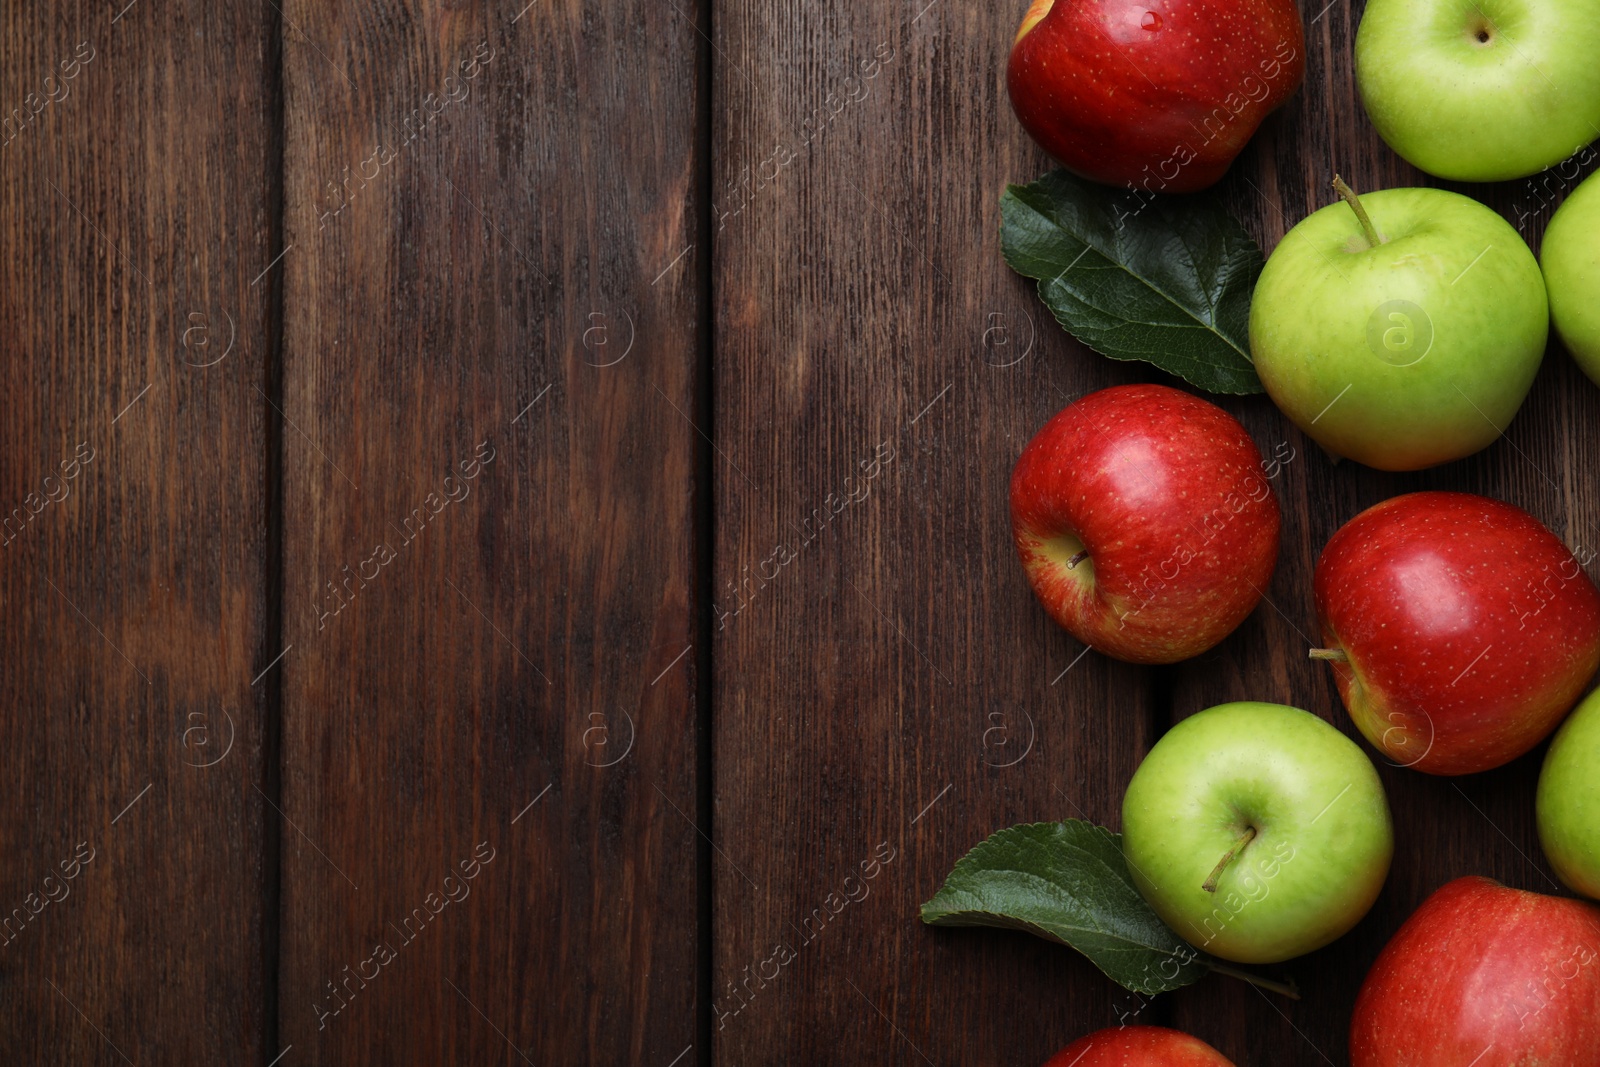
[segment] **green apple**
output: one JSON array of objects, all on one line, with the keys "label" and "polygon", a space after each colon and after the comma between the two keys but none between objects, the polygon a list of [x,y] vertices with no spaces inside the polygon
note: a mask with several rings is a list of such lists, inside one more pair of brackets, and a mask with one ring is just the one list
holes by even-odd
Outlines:
[{"label": "green apple", "polygon": [[1591,175],[1557,210],[1544,235],[1541,257],[1553,323],[1559,337],[1588,376],[1600,384],[1600,175]]},{"label": "green apple", "polygon": [[1241,702],[1212,707],[1177,723],[1151,750],[1131,780],[1123,802],[1123,846],[1131,875],[1143,896],[1166,924],[1196,947],[1227,960],[1250,963],[1278,962],[1317,949],[1345,933],[1367,913],[1384,883],[1394,848],[1388,801],[1374,767],[1362,750],[1334,727],[1308,712],[1276,704]]},{"label": "green apple", "polygon": [[1600,767],[1600,692],[1596,692],[1580,704],[1557,733],[1547,753],[1538,784],[1536,801],[1537,823],[1542,847],[1556,874],[1569,888],[1588,897],[1600,899],[1600,777],[1595,770]]},{"label": "green apple", "polygon": [[1294,226],[1274,250],[1255,288],[1248,329],[1257,372],[1273,400],[1301,429],[1333,454],[1390,471],[1423,469],[1477,452],[1497,439],[1521,406],[1542,362],[1549,326],[1547,298],[1538,263],[1516,231],[1495,212],[1464,196],[1437,189],[1389,189],[1357,197],[1336,178],[1343,202],[1323,207]]},{"label": "green apple", "polygon": [[1368,114],[1383,139],[1406,160],[1432,175],[1462,181],[1498,181],[1531,175],[1562,160],[1600,136],[1600,13],[1593,0],[1369,0],[1357,33],[1355,49],[1358,87]]}]

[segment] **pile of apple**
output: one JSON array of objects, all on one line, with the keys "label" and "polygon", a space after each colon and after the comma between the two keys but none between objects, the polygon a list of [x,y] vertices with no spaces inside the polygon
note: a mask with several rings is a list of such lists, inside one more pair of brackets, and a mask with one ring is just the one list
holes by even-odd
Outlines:
[{"label": "pile of apple", "polygon": [[[1249,340],[1257,371],[1279,409],[1329,453],[1385,470],[1415,470],[1458,459],[1492,444],[1521,406],[1542,360],[1550,324],[1589,376],[1600,382],[1600,176],[1574,191],[1548,226],[1541,263],[1500,215],[1464,195],[1425,187],[1356,194],[1335,179],[1340,199],[1296,224],[1269,258],[1252,299]],[[1350,519],[1323,549],[1309,594],[1322,630],[1313,658],[1327,661],[1354,725],[1389,762],[1438,776],[1487,772],[1527,753],[1560,727],[1546,757],[1535,800],[1540,839],[1554,872],[1578,895],[1600,899],[1600,693],[1579,704],[1600,665],[1600,594],[1573,552],[1533,517],[1508,503],[1462,493],[1422,492],[1390,499]],[[1281,520],[1269,466],[1241,424],[1213,404],[1166,386],[1138,384],[1091,393],[1056,415],[1021,453],[1009,489],[1014,539],[1034,591],[1054,620],[1098,652],[1137,664],[1170,664],[1214,648],[1255,609],[1276,568]],[[1174,726],[1149,752],[1123,797],[1123,843],[1131,877],[1161,919],[1197,947],[1224,960],[1263,964],[1300,956],[1343,935],[1365,915],[1381,891],[1394,849],[1390,809],[1370,756],[1333,726],[1302,709],[1237,702],[1203,711]],[[1017,117],[1046,150],[1081,176],[1154,194],[1192,191],[1217,182],[1265,116],[1296,91],[1303,75],[1302,18],[1291,0],[1033,0],[1012,48],[1007,84]],[[1463,877],[1440,887],[1400,929],[1373,965],[1355,1005],[1350,1044],[1354,1067],[1592,1067],[1600,1062],[1600,906]],[[1493,182],[1538,173],[1600,136],[1600,0],[1369,0],[1354,44],[1361,100],[1383,140],[1419,169],[1446,179]],[[1203,1041],[1162,1028],[1128,1027],[1088,1035],[1051,1060],[1052,1067],[1228,1064]]]}]

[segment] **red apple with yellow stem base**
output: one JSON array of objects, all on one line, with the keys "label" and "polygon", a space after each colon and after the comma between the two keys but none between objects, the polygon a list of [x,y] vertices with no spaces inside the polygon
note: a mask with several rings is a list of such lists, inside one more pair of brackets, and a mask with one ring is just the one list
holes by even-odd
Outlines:
[{"label": "red apple with yellow stem base", "polygon": [[1220,179],[1263,120],[1297,90],[1303,78],[1304,50],[1301,17],[1293,0],[1033,0],[1015,40],[1006,73],[1009,96],[1021,124],[1043,148],[1072,171],[1097,181],[1158,193],[1188,192],[1208,187]]},{"label": "red apple with yellow stem base", "polygon": [[1497,767],[1530,750],[1560,724],[1600,665],[1600,595],[1572,552],[1535,518],[1509,504],[1465,493],[1425,492],[1393,498],[1363,512],[1338,531],[1326,547],[1313,575],[1316,608],[1327,647],[1311,654],[1332,663],[1340,695],[1363,736],[1397,763],[1437,775],[1468,774]]},{"label": "red apple with yellow stem base", "polygon": [[1242,426],[1221,408],[1178,390],[1156,384],[1114,387],[1085,396],[1056,415],[1025,448],[1013,471],[1010,493],[1013,538],[1033,589],[1051,616],[1081,641],[1114,658],[1139,663],[1171,663],[1200,654],[1225,639],[1255,608],[1272,576],[1278,554],[1280,514],[1260,452]]}]

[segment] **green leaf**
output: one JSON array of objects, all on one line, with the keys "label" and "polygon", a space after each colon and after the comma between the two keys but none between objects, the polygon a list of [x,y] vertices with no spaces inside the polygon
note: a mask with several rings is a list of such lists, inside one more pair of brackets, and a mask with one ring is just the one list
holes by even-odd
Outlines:
[{"label": "green leaf", "polygon": [[920,909],[923,922],[940,926],[983,926],[1023,930],[1077,949],[1112,979],[1133,992],[1150,995],[1192,984],[1212,968],[1213,961],[1184,942],[1161,921],[1134,887],[1123,857],[1120,835],[1086,822],[1072,821],[1018,825],[997,832],[960,859],[939,892]]},{"label": "green leaf", "polygon": [[1002,198],[1002,246],[1007,263],[1020,274],[1038,280],[1038,293],[1061,325],[1086,345],[1115,360],[1145,360],[1209,392],[1236,394],[1263,392],[1248,350],[1248,321],[1251,295],[1264,263],[1261,248],[1211,194],[1171,197],[1109,188],[1057,169],[1027,186],[1009,186]]}]

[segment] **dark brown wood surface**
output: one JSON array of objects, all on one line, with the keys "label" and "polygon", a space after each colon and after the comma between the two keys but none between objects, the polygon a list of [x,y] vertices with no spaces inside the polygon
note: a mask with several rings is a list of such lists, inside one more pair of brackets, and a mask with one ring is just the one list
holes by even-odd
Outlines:
[{"label": "dark brown wood surface", "polygon": [[[1024,5],[575,2],[135,3],[5,7],[0,244],[0,595],[9,609],[0,685],[10,739],[1,783],[0,1061],[53,1063],[450,1064],[1036,1064],[1083,1032],[1134,1020],[1184,1027],[1243,1064],[1343,1064],[1352,998],[1379,947],[1429,891],[1466,872],[1554,892],[1533,831],[1532,792],[1541,753],[1459,782],[1384,768],[1399,840],[1393,875],[1371,917],[1331,948],[1275,969],[1305,992],[1295,1003],[1219,977],[1150,1002],[1123,992],[1073,952],[1019,934],[925,929],[916,910],[971,845],[1011,823],[1077,816],[1116,827],[1126,780],[1167,725],[1212,704],[1249,697],[1306,706],[1355,736],[1326,671],[1306,660],[1316,553],[1339,525],[1371,503],[1414,488],[1463,488],[1519,503],[1577,547],[1600,546],[1600,393],[1554,345],[1527,406],[1502,441],[1473,459],[1409,476],[1334,464],[1262,398],[1225,401],[1267,453],[1280,450],[1285,542],[1267,603],[1218,650],[1174,668],[1136,669],[1087,652],[1037,607],[1010,544],[1005,488],[1017,453],[1052,413],[1091,390],[1162,375],[1095,356],[1064,335],[998,251],[999,192],[1050,167],[1009,114],[1003,63]],[[1308,10],[1306,87],[1259,135],[1222,186],[1230,205],[1269,251],[1341,173],[1362,189],[1430,183],[1383,147],[1358,106],[1349,49],[1360,3]],[[1574,175],[1471,188],[1534,243]]]},{"label": "dark brown wood surface", "polygon": [[697,296],[695,208],[696,36],[671,8],[541,2],[506,10],[446,3],[370,8],[299,2],[285,7],[287,309],[284,358],[284,816],[281,1028],[299,1063],[666,1063],[695,1042],[696,808],[693,526]]},{"label": "dark brown wood surface", "polygon": [[278,50],[273,19],[244,5],[146,3],[6,5],[0,37],[0,93],[7,109],[0,153],[0,346],[0,510],[0,592],[6,611],[0,654],[0,702],[7,734],[0,780],[0,910],[0,1060],[12,1063],[262,1062],[272,997],[267,871],[277,847],[263,804],[271,700],[255,678],[276,650],[267,457],[271,436],[260,399],[274,360],[275,282],[257,276],[276,254],[279,175],[270,91]]},{"label": "dark brown wood surface", "polygon": [[[1316,628],[1309,583],[1319,549],[1341,523],[1385,497],[1421,488],[1465,489],[1510,500],[1536,514],[1576,548],[1598,537],[1595,495],[1582,480],[1599,443],[1600,395],[1555,344],[1532,397],[1505,439],[1478,457],[1434,471],[1399,477],[1332,462],[1263,398],[1226,402],[1266,452],[1293,450],[1276,486],[1286,516],[1281,564],[1265,603],[1236,635],[1205,657],[1174,668],[1136,671],[1091,654],[1058,679],[1078,650],[1034,605],[1009,544],[1004,493],[1012,461],[1034,431],[1066,402],[1096,388],[1160,376],[1093,356],[1062,334],[998,255],[998,196],[1005,182],[1027,180],[1051,166],[1012,119],[1003,91],[1004,58],[1020,12],[920,4],[779,15],[757,3],[719,10],[720,43],[747,75],[718,81],[717,190],[743,209],[720,230],[715,276],[719,441],[750,478],[718,471],[717,593],[747,577],[883,438],[900,445],[896,463],[718,635],[716,691],[718,841],[749,877],[719,869],[716,994],[742,1011],[718,1022],[718,1062],[826,1062],[840,1046],[873,1063],[1039,1063],[1078,1035],[1126,1020],[1174,1025],[1202,1036],[1241,1064],[1345,1063],[1349,1012],[1367,966],[1403,919],[1440,883],[1478,872],[1526,889],[1558,891],[1539,854],[1531,804],[1541,750],[1499,771],[1455,782],[1384,768],[1398,829],[1395,869],[1372,916],[1333,947],[1277,969],[1305,992],[1298,1004],[1222,978],[1142,1004],[1071,955],[1017,935],[919,929],[915,910],[970,845],[1011,822],[1081,816],[1116,826],[1127,776],[1166,724],[1228,699],[1267,699],[1310,708],[1358,739],[1326,671],[1305,658]],[[1293,223],[1329,201],[1328,182],[1337,170],[1362,189],[1437,183],[1399,161],[1369,127],[1355,94],[1349,46],[1360,11],[1341,4],[1308,13],[1306,88],[1269,123],[1224,184],[1230,205],[1269,251]],[[1534,242],[1569,182],[1547,178],[1460,190],[1490,202]],[[799,929],[882,838],[903,846],[903,857],[815,938]],[[1027,711],[1035,748],[1014,768],[995,770],[983,742],[1017,739],[990,726]],[[796,961],[751,996],[740,979],[779,945],[793,946]],[[777,145],[796,157],[765,187],[750,178]],[[864,84],[855,65],[885,41],[895,56]],[[1029,356],[1002,370],[992,345],[1004,337]],[[777,40],[798,43],[786,64],[766,61]],[[724,193],[748,180],[760,191]]]},{"label": "dark brown wood surface", "polygon": [[1048,316],[998,258],[998,193],[1006,177],[1034,173],[1040,164],[1024,137],[1010,135],[998,70],[1015,13],[978,6],[864,4],[833,11],[749,3],[718,6],[718,43],[734,71],[718,70],[714,134],[716,243],[714,274],[717,433],[716,672],[715,1062],[732,1064],[837,1062],[916,1063],[1042,1062],[1049,1045],[1090,1026],[1112,1025],[1129,1000],[1079,957],[1019,935],[932,932],[917,921],[917,908],[965,850],[995,828],[1067,814],[1107,822],[1165,704],[1153,675],[1089,654],[1035,605],[1010,543],[1005,493],[1014,456],[1039,424],[1077,395],[1126,377],[1105,363],[1068,354]]}]

